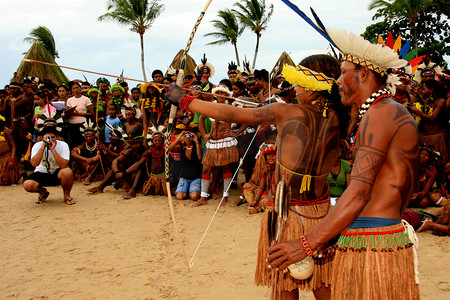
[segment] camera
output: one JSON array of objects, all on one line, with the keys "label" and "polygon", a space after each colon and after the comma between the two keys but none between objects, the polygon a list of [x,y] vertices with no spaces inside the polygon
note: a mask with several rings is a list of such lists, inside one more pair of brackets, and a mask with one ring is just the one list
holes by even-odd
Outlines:
[{"label": "camera", "polygon": [[191,133],[187,133],[186,135],[185,133],[185,138],[193,138],[193,134]]},{"label": "camera", "polygon": [[46,136],[48,137],[45,137],[44,142],[48,145],[49,145],[51,141],[51,137],[50,136]]}]

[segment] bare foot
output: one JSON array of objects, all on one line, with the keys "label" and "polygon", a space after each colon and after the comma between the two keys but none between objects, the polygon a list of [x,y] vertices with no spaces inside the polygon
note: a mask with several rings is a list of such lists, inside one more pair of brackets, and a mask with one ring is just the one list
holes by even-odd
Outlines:
[{"label": "bare foot", "polygon": [[417,232],[421,232],[431,228],[431,226],[430,226],[433,222],[432,220],[426,219],[422,224],[417,231]]},{"label": "bare foot", "polygon": [[250,207],[249,205],[248,210],[249,214],[254,214],[258,213],[257,209],[254,207]]},{"label": "bare foot", "polygon": [[221,206],[226,206],[228,203],[228,197],[224,197],[221,203]]},{"label": "bare foot", "polygon": [[206,205],[208,203],[206,198],[202,197],[193,204],[192,207],[197,207],[202,205]]},{"label": "bare foot", "polygon": [[126,194],[121,197],[125,199],[130,199],[136,197],[136,192],[134,190],[130,189]]},{"label": "bare foot", "polygon": [[212,198],[212,199],[216,200],[221,198],[219,194],[213,193]]},{"label": "bare foot", "polygon": [[103,193],[103,189],[102,189],[99,187],[92,187],[94,188],[90,188],[86,191],[93,193]]},{"label": "bare foot", "polygon": [[240,197],[235,203],[236,206],[239,206],[243,204],[244,203],[244,199],[243,196],[240,196]]},{"label": "bare foot", "polygon": [[83,182],[84,185],[90,185],[91,183],[91,177],[89,176],[85,178]]}]

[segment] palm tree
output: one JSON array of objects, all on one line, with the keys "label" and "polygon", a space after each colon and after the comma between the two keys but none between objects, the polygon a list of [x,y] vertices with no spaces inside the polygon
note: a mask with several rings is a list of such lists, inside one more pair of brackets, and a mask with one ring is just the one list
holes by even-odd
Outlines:
[{"label": "palm tree", "polygon": [[118,22],[119,24],[131,26],[130,30],[139,34],[140,38],[141,52],[141,63],[144,80],[147,81],[145,72],[144,57],[144,42],[143,37],[147,29],[151,27],[154,21],[164,10],[164,4],[159,4],[160,0],[108,0],[108,5],[107,10],[109,11],[98,18],[99,21],[110,20]]},{"label": "palm tree", "polygon": [[266,0],[242,0],[234,4],[239,10],[232,9],[233,11],[238,17],[241,23],[244,28],[249,28],[256,34],[257,38],[254,57],[253,64],[252,68],[255,68],[256,60],[258,52],[259,44],[259,40],[261,36],[261,32],[267,28],[267,25],[273,13],[273,4],[270,4],[267,8],[266,4]]},{"label": "palm tree", "polygon": [[411,27],[410,29],[413,36],[414,48],[418,48],[417,41],[417,30],[416,26],[420,13],[422,12],[431,4],[432,0],[391,0],[387,1],[383,0],[373,0],[369,6],[369,11],[376,8],[385,9],[389,14],[390,12],[393,16],[404,17],[408,18]]},{"label": "palm tree", "polygon": [[58,57],[59,59],[59,54],[57,50],[56,49],[54,36],[48,28],[44,26],[40,26],[35,28],[30,32],[30,36],[25,38],[24,37],[24,41],[31,42],[29,43],[34,44],[35,41],[39,41],[42,46],[52,55],[53,59],[57,58]]},{"label": "palm tree", "polygon": [[240,61],[237,46],[237,40],[239,36],[243,33],[245,27],[241,27],[236,17],[230,9],[223,10],[218,10],[218,17],[222,19],[212,20],[211,22],[217,30],[218,31],[205,34],[205,36],[212,36],[218,38],[216,41],[208,43],[207,45],[221,45],[225,44],[229,42],[234,46],[236,58],[238,66]]}]

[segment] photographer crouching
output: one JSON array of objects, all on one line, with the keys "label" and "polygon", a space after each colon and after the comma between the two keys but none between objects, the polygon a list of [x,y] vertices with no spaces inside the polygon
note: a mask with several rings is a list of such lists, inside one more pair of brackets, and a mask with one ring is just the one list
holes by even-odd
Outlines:
[{"label": "photographer crouching", "polygon": [[36,203],[41,204],[47,200],[49,193],[45,187],[62,185],[64,196],[64,202],[70,206],[76,203],[73,199],[70,194],[73,184],[73,175],[72,170],[68,167],[70,156],[70,151],[67,143],[57,140],[58,132],[55,126],[45,126],[40,133],[43,137],[42,141],[36,143],[32,148],[30,162],[35,169],[33,173],[28,176],[23,183],[24,188],[27,192],[36,193],[40,193]]}]

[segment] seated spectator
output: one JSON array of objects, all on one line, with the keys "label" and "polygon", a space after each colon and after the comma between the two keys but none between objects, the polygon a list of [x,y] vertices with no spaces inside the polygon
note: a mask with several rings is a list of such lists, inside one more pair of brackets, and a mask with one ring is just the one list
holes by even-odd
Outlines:
[{"label": "seated spectator", "polygon": [[266,207],[267,198],[268,190],[273,179],[276,163],[276,146],[271,146],[264,149],[263,156],[267,163],[266,167],[260,176],[260,179],[258,185],[250,182],[245,183],[243,187],[243,193],[245,200],[249,203],[248,208],[249,214],[254,214],[263,211]]},{"label": "seated spectator", "polygon": [[125,107],[125,113],[126,121],[123,126],[125,132],[128,136],[137,135],[142,135],[144,127],[143,126],[138,120],[137,113],[137,109],[134,107]]},{"label": "seated spectator", "polygon": [[415,211],[411,210],[405,210],[403,215],[403,219],[407,221],[418,232],[422,232],[426,230],[433,230],[432,234],[442,236],[449,235],[450,231],[450,201],[446,200],[443,207],[433,209],[430,213],[419,210]]},{"label": "seated spectator", "polygon": [[3,186],[13,184],[17,184],[20,179],[19,163],[15,156],[16,148],[15,142],[11,130],[5,126],[5,118],[0,115],[0,126],[1,130],[0,135],[0,185]]},{"label": "seated spectator", "polygon": [[98,146],[98,143],[95,137],[96,129],[92,125],[94,124],[91,122],[86,122],[82,128],[84,132],[84,136],[85,140],[82,144],[74,148],[71,152],[72,157],[74,161],[73,167],[75,179],[83,179],[83,183],[86,185],[90,185],[92,180],[96,174],[101,175],[102,168],[100,168],[101,161],[102,159],[100,150]]},{"label": "seated spectator", "polygon": [[30,161],[35,168],[34,172],[27,177],[23,184],[24,189],[28,192],[39,194],[36,204],[42,204],[47,200],[49,193],[45,187],[62,185],[64,201],[67,205],[72,205],[76,203],[70,195],[73,183],[73,175],[72,170],[68,167],[69,163],[70,155],[69,147],[65,142],[57,140],[58,132],[54,126],[45,126],[41,132],[43,137],[43,141],[38,142],[33,146]]},{"label": "seated spectator", "polygon": [[112,161],[111,169],[99,185],[99,186],[87,190],[93,193],[103,193],[104,188],[115,180],[117,181],[113,184],[116,189],[123,187],[127,189],[127,193],[122,196],[125,199],[136,197],[136,193],[140,188],[145,178],[145,163],[149,156],[149,151],[146,150],[143,141],[144,137],[139,135],[133,136],[126,141],[129,143],[130,147],[121,152],[119,156]]},{"label": "seated spectator", "polygon": [[124,141],[127,137],[122,128],[116,125],[107,125],[108,130],[109,134],[109,142],[110,142],[108,146],[100,142],[97,144],[102,151],[105,158],[104,163],[105,166],[111,166],[113,160],[118,157],[123,150],[125,150],[127,145]]},{"label": "seated spectator", "polygon": [[201,145],[198,136],[194,133],[190,131],[183,131],[169,147],[169,151],[172,151],[177,145],[181,145],[180,153],[181,175],[175,193],[176,199],[183,200],[189,195],[189,199],[196,201],[200,198],[201,186],[201,180],[202,166],[201,161],[202,157],[201,150]]},{"label": "seated spectator", "polygon": [[420,161],[419,179],[418,177],[416,188],[410,200],[410,205],[419,207],[423,208],[428,206],[432,201],[429,194],[435,181],[438,171],[435,165],[436,160],[434,151],[430,148],[426,146],[422,146],[419,153]]}]

